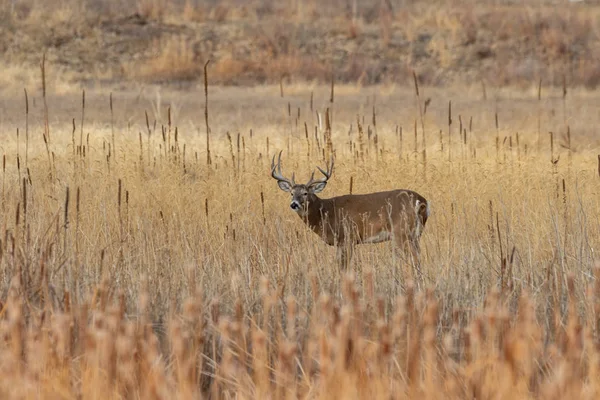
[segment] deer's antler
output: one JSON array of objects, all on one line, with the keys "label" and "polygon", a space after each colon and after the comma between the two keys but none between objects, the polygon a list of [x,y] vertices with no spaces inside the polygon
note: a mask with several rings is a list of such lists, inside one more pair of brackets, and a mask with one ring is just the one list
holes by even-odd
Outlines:
[{"label": "deer's antler", "polygon": [[314,180],[314,172],[313,172],[309,181],[306,185],[309,186],[314,183],[321,182],[327,182],[330,178],[332,174],[334,165],[334,158],[332,155],[331,159],[331,163],[327,162],[327,171],[325,171],[318,166],[317,165],[317,169],[326,177],[316,180]]},{"label": "deer's antler", "polygon": [[271,167],[272,172],[271,174],[274,179],[288,183],[290,186],[294,186],[295,182],[294,181],[294,175],[293,175],[291,180],[287,178],[286,178],[282,175],[281,166],[281,156],[282,152],[281,150],[278,156],[278,162],[276,166],[275,161],[275,154],[273,157]]}]

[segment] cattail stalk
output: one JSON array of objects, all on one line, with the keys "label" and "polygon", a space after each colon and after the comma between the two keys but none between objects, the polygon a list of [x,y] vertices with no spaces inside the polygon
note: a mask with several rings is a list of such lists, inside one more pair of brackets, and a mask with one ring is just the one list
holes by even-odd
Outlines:
[{"label": "cattail stalk", "polygon": [[113,157],[116,161],[116,146],[115,142],[114,121],[113,100],[113,96],[112,91],[109,95],[110,118],[111,130],[112,149]]},{"label": "cattail stalk", "polygon": [[29,142],[29,104],[27,91],[28,90],[24,89],[25,99],[25,142],[26,140],[25,147],[25,166],[28,167]]},{"label": "cattail stalk", "polygon": [[417,108],[418,108],[421,125],[422,131],[422,145],[424,149],[426,146],[426,136],[424,122],[424,112],[420,97],[418,81],[417,76],[415,71],[413,69],[413,77],[414,81],[415,91],[417,102]]},{"label": "cattail stalk", "polygon": [[212,163],[210,149],[210,131],[209,124],[208,101],[208,70],[207,70],[210,59],[204,64],[204,78],[205,100],[205,112],[206,138],[207,164],[207,165],[211,165]]}]

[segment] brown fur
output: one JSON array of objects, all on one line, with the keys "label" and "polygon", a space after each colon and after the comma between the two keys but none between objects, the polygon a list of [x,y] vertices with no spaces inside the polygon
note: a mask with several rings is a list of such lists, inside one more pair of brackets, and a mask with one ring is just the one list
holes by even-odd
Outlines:
[{"label": "brown fur", "polygon": [[[315,194],[310,192],[305,185],[294,185],[291,192],[292,198],[300,201],[304,207],[298,214],[307,225],[329,245],[334,245],[338,247],[338,260],[341,268],[346,268],[352,256],[353,245],[367,243],[376,243],[393,239],[399,252],[408,250],[417,264],[420,252],[419,238],[428,219],[427,210],[428,203],[424,197],[414,191],[406,190],[396,190],[364,194],[344,195],[327,199],[321,199]],[[368,242],[367,240],[382,232],[388,232],[390,237]],[[302,193],[308,191],[306,199],[302,201]],[[419,205],[417,210],[417,200]]]}]

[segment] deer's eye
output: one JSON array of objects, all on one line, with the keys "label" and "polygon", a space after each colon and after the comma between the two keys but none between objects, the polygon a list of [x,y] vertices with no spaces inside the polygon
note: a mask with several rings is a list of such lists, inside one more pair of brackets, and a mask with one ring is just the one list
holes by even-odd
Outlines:
[{"label": "deer's eye", "polygon": [[303,191],[303,195],[306,196],[308,195],[308,192],[305,191],[304,193]]}]

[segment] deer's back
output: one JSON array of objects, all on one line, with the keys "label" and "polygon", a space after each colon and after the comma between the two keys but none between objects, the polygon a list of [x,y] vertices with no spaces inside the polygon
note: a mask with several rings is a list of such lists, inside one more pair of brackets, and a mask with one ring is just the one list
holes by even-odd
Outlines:
[{"label": "deer's back", "polygon": [[[395,190],[365,194],[344,195],[328,199],[333,212],[331,226],[335,227],[337,237],[342,240],[345,236],[343,223],[351,223],[352,229],[357,236],[356,240],[360,242],[376,242],[388,240],[390,236],[384,233],[394,231],[394,226],[407,228],[413,230],[417,225],[417,218],[421,219],[421,223],[424,227],[427,217],[427,200],[415,191],[399,189]],[[417,200],[420,205],[417,209]]]},{"label": "deer's back", "polygon": [[399,189],[388,191],[371,193],[367,194],[352,194],[339,196],[329,199],[336,210],[343,210],[353,215],[377,212],[383,210],[387,211],[390,207],[393,214],[401,213],[404,210],[409,210],[414,213],[417,199],[420,204],[426,204],[427,200],[422,196],[414,191]]}]

